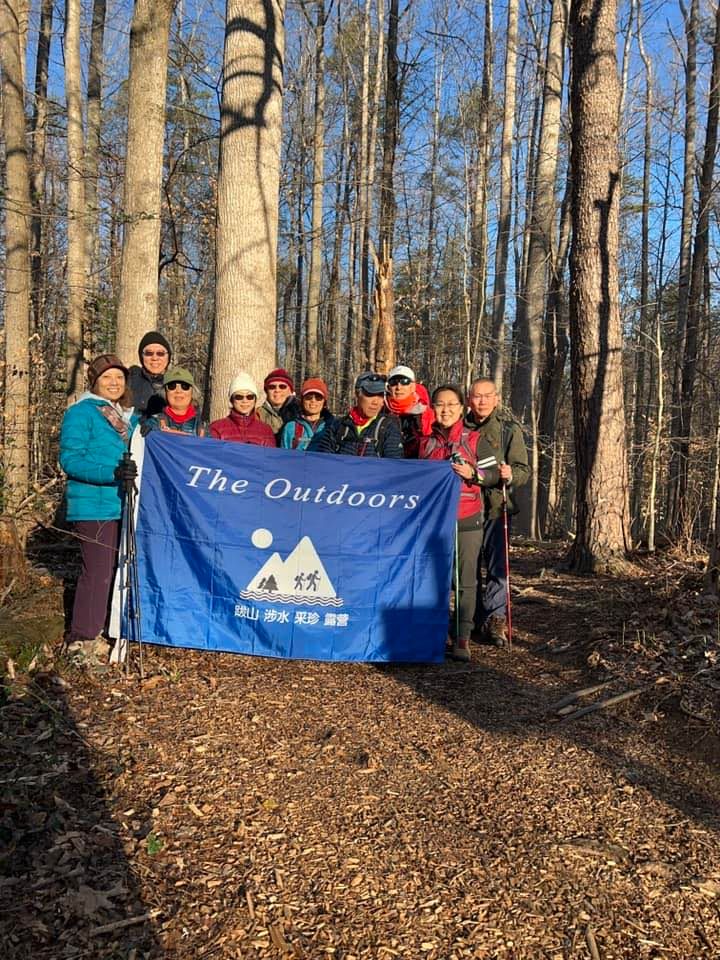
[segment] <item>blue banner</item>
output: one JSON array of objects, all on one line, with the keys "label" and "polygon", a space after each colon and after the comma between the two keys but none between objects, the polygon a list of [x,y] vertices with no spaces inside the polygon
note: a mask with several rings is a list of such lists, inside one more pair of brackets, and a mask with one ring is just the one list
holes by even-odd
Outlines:
[{"label": "blue banner", "polygon": [[157,644],[278,657],[322,660],[430,662],[443,660],[448,624],[448,608],[459,481],[446,462],[382,460],[270,449],[241,444],[158,433],[148,435],[142,469],[136,530],[143,640]]}]

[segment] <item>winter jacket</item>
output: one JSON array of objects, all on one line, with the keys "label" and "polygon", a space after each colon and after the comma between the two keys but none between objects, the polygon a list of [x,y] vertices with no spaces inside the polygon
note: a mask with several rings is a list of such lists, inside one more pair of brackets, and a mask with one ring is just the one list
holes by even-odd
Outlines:
[{"label": "winter jacket", "polygon": [[437,421],[433,425],[431,436],[421,438],[419,442],[419,459],[448,460],[455,453],[475,468],[475,476],[469,480],[458,478],[462,484],[457,516],[459,521],[474,516],[484,511],[484,491],[499,481],[499,468],[496,456],[489,444],[480,435],[478,431],[468,428],[460,419],[446,431]]},{"label": "winter jacket", "polygon": [[277,447],[276,438],[271,428],[260,420],[255,410],[248,415],[243,415],[232,409],[227,417],[211,422],[210,427],[210,433],[213,438],[226,441],[231,441],[267,447]]},{"label": "winter jacket", "polygon": [[337,419],[325,429],[321,435],[316,448],[318,452],[326,452],[354,456],[402,459],[403,455],[402,437],[398,417],[381,412],[360,430],[349,415]]},{"label": "winter jacket", "polygon": [[285,449],[294,449],[315,451],[318,449],[321,437],[326,428],[336,420],[327,410],[323,409],[319,421],[313,424],[302,416],[288,422],[283,427],[280,436],[280,446]]},{"label": "winter jacket", "polygon": [[209,436],[209,427],[201,418],[199,413],[182,422],[175,421],[164,409],[162,412],[143,420],[141,428],[143,435],[153,430],[160,430],[168,432],[205,437]]},{"label": "winter jacket", "polygon": [[[109,401],[87,391],[65,412],[61,425],[59,463],[67,478],[66,491],[67,519],[73,521],[98,520],[115,520],[121,517],[122,501],[122,487],[114,478],[114,471],[129,446],[101,412],[103,405],[111,405]],[[128,421],[128,439],[137,423],[137,417],[133,411],[122,411],[123,418]]]},{"label": "winter jacket", "polygon": [[302,416],[302,412],[299,400],[295,395],[291,395],[286,399],[278,411],[266,400],[257,410],[257,414],[260,420],[270,426],[275,436],[279,438],[281,432],[284,425],[291,420],[297,419]]},{"label": "winter jacket", "polygon": [[412,459],[418,458],[421,437],[430,436],[435,417],[427,390],[422,384],[416,384],[416,393],[417,401],[409,410],[402,412],[393,409],[393,402],[390,397],[386,397],[386,408],[390,414],[396,413],[400,421],[404,453],[405,458]]},{"label": "winter jacket", "polygon": [[129,369],[128,383],[133,399],[134,407],[137,413],[148,417],[160,412],[166,404],[163,382],[164,374],[152,375],[141,366],[133,365]]},{"label": "winter jacket", "polygon": [[[513,501],[512,494],[513,489],[524,485],[529,479],[531,472],[528,462],[528,456],[520,425],[509,414],[495,410],[479,424],[471,413],[467,415],[464,422],[467,427],[478,432],[481,438],[487,441],[499,461],[509,464],[512,470],[512,483],[507,486],[508,513],[515,514],[519,511]],[[489,518],[496,519],[502,515],[503,495],[500,479],[486,492],[486,512]]]}]

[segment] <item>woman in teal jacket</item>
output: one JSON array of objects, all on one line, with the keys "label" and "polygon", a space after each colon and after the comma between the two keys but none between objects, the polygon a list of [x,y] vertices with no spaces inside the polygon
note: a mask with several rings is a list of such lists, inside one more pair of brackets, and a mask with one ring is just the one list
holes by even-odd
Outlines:
[{"label": "woman in teal jacket", "polygon": [[115,355],[105,354],[96,358],[88,367],[87,376],[90,389],[68,408],[63,418],[60,435],[60,464],[67,477],[66,493],[67,519],[72,521],[81,544],[82,570],[76,589],[71,626],[66,644],[87,644],[90,653],[95,640],[105,627],[112,579],[116,565],[122,501],[122,487],[115,474],[126,450],[137,419],[124,405],[127,401],[127,369]]}]

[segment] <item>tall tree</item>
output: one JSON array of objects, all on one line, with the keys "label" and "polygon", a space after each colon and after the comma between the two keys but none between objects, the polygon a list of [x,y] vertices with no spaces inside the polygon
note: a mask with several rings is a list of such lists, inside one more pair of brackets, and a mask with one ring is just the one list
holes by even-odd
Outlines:
[{"label": "tall tree", "polygon": [[4,466],[4,510],[14,511],[27,493],[29,477],[28,411],[29,395],[30,251],[30,218],[29,167],[25,125],[23,60],[27,7],[23,0],[0,0],[0,62],[2,69],[3,128],[6,160],[4,306],[5,343]]},{"label": "tall tree", "polygon": [[102,106],[102,87],[104,60],[104,41],[106,10],[106,0],[93,0],[91,38],[88,66],[87,99],[87,124],[85,154],[85,185],[86,227],[85,235],[86,249],[85,257],[87,273],[87,304],[85,340],[86,349],[93,354],[95,346],[98,283],[99,215],[98,187],[100,154]]},{"label": "tall tree", "polygon": [[576,535],[571,554],[572,567],[581,573],[608,569],[622,559],[628,546],[628,500],[622,362],[622,344],[617,273],[620,165],[618,150],[618,122],[619,86],[616,49],[616,0],[574,0],[569,13],[572,48],[571,112],[572,227],[570,313],[572,387],[577,474],[576,497]]},{"label": "tall tree", "polygon": [[52,33],[53,9],[53,0],[42,0],[37,49],[33,108],[31,123],[32,142],[31,189],[33,212],[31,227],[31,259],[33,318],[36,330],[40,327],[44,304],[41,289],[43,274],[42,252],[43,244],[43,206],[45,191],[45,164],[48,118],[48,102],[47,98],[48,70]]},{"label": "tall tree", "polygon": [[318,333],[321,293],[321,276],[323,252],[323,214],[325,135],[325,33],[326,16],[324,0],[317,0],[314,28],[315,40],[315,93],[313,131],[313,166],[310,259],[308,282],[308,294],[305,368],[311,375],[319,371]]},{"label": "tall tree", "polygon": [[512,215],[512,148],[515,119],[519,6],[518,0],[508,0],[505,60],[503,112],[500,165],[500,193],[495,258],[495,272],[492,311],[492,322],[489,353],[490,375],[494,380],[498,394],[502,396],[505,360],[504,353],[504,340],[508,258]]},{"label": "tall tree", "polygon": [[284,45],[284,0],[227,0],[221,114],[221,136],[219,164],[216,257],[217,287],[212,359],[212,416],[226,413],[228,383],[241,367],[250,371],[260,383],[275,362],[276,272],[282,105],[282,80]]},{"label": "tall tree", "polygon": [[531,537],[537,537],[537,499],[539,468],[538,425],[538,385],[542,353],[542,334],[549,274],[552,264],[556,211],[556,178],[563,86],[566,6],[564,0],[553,0],[550,19],[543,83],[542,111],[535,168],[528,189],[531,194],[525,285],[518,302],[517,317],[517,360],[512,389],[512,407],[522,417],[529,430],[530,461],[533,473],[530,483],[519,491],[521,503],[528,508],[521,512],[522,522]]},{"label": "tall tree", "polygon": [[687,507],[688,501],[689,455],[690,449],[699,347],[701,342],[701,325],[705,300],[711,214],[720,107],[720,4],[716,10],[713,56],[705,140],[700,181],[698,216],[693,248],[687,309],[687,318],[683,360],[681,402],[681,428],[679,450],[679,476],[675,498],[677,522],[680,526],[688,524]]},{"label": "tall tree", "polygon": [[127,361],[134,359],[138,342],[144,332],[157,326],[158,308],[158,277],[161,223],[161,193],[170,23],[175,0],[136,0],[130,35],[130,65],[128,85],[128,114],[123,211],[124,225],[116,349],[121,358]]},{"label": "tall tree", "polygon": [[66,0],[65,17],[65,86],[67,113],[67,312],[66,334],[67,354],[67,394],[69,402],[74,402],[82,391],[84,375],[83,334],[87,276],[87,266],[83,110],[81,74],[80,39],[81,0]]}]

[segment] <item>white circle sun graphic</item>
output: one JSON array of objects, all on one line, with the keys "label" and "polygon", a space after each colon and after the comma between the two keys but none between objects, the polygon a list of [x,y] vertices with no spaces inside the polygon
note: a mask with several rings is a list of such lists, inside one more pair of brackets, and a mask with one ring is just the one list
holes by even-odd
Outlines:
[{"label": "white circle sun graphic", "polygon": [[251,537],[251,541],[254,546],[259,549],[265,549],[271,546],[273,539],[273,534],[267,529],[263,528],[259,528],[254,530]]}]

